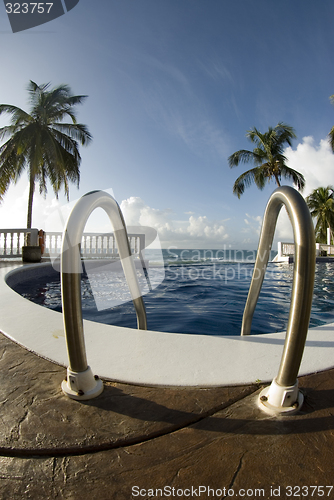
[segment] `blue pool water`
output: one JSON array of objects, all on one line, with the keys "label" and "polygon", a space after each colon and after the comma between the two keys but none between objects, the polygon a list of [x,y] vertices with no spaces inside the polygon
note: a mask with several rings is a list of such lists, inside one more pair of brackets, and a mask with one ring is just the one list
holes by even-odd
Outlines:
[{"label": "blue pool water", "polygon": [[[168,332],[219,335],[240,335],[242,316],[252,275],[255,253],[249,252],[242,255],[218,255],[202,251],[171,251],[164,251],[165,280],[153,290],[144,296],[149,330]],[[252,333],[270,333],[286,330],[289,312],[293,273],[293,265],[269,262],[267,271],[253,319]],[[318,263],[316,267],[314,294],[310,327],[334,321],[334,263]],[[136,318],[131,301],[109,309],[97,310],[90,281],[86,276],[82,280],[83,318],[103,323],[136,328]],[[55,310],[61,311],[60,281],[58,276],[48,280],[30,280],[14,288],[28,299]],[[153,281],[155,272],[160,274],[162,269],[153,265],[150,269],[150,276]],[[103,277],[96,275],[95,279],[99,282]],[[117,272],[114,278],[117,282]]]}]

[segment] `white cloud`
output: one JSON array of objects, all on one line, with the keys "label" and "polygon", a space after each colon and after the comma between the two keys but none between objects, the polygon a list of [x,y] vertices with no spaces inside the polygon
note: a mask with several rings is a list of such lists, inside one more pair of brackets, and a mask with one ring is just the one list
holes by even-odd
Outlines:
[{"label": "white cloud", "polygon": [[[68,217],[79,197],[68,203],[64,195],[60,193],[58,201],[50,187],[47,197],[40,195],[37,187],[34,194],[32,218],[32,227],[45,230],[47,232],[62,232]],[[27,214],[29,187],[27,179],[23,177],[17,184],[10,186],[0,207],[0,228],[25,228],[27,221]],[[107,232],[112,230],[108,216],[103,209],[97,208],[88,219],[85,229],[86,232]],[[113,195],[112,189],[105,189],[109,194]]]},{"label": "white cloud", "polygon": [[[27,180],[23,178],[15,185],[12,185],[8,190],[0,207],[0,228],[25,228],[27,221],[27,210],[28,204],[29,186]],[[46,219],[56,210],[58,203],[55,196],[49,195],[45,198],[40,195],[37,188],[34,194],[32,223],[33,227],[40,228],[44,228]]]},{"label": "white cloud", "polygon": [[260,233],[262,221],[262,216],[255,216],[245,213],[246,217],[244,220],[245,226],[240,231],[241,235],[244,235],[242,242],[243,245],[248,247],[249,245],[254,249],[257,245],[257,240]]},{"label": "white cloud", "polygon": [[211,220],[204,216],[200,216],[190,215],[188,219],[183,221],[173,219],[173,212],[169,209],[162,210],[153,208],[146,205],[142,199],[138,197],[131,197],[120,204],[127,225],[140,225],[152,227],[158,231],[160,241],[164,247],[176,245],[180,248],[207,248],[219,246],[229,238],[228,234],[222,220],[218,221]]},{"label": "white cloud", "polygon": [[[293,241],[293,231],[292,227],[291,222],[285,209],[283,208],[282,208],[279,215],[275,235],[275,241],[283,241],[288,242]],[[277,249],[274,246],[273,249]]]},{"label": "white cloud", "polygon": [[304,175],[306,181],[306,185],[303,194],[305,196],[309,195],[312,190],[317,188],[326,186],[333,183],[334,179],[334,157],[327,139],[322,139],[318,145],[315,144],[313,137],[309,136],[303,138],[302,143],[298,144],[296,151],[289,147],[285,151],[288,161],[288,165]]},{"label": "white cloud", "polygon": [[[322,139],[318,145],[316,145],[313,137],[309,136],[303,138],[302,143],[299,143],[294,151],[290,146],[286,149],[285,154],[288,160],[288,166],[303,174],[305,178],[305,188],[302,194],[305,198],[315,189],[319,187],[324,187],[334,183],[334,157],[327,139]],[[279,216],[275,238],[276,241],[293,241],[293,233],[290,221],[285,210],[282,209]]]}]

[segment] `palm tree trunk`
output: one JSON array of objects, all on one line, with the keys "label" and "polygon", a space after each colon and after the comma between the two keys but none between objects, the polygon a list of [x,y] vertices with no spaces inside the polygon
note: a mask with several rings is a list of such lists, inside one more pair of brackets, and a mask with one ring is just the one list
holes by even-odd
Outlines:
[{"label": "palm tree trunk", "polygon": [[279,188],[281,186],[278,175],[276,174],[274,174],[276,182]]},{"label": "palm tree trunk", "polygon": [[[35,186],[35,182],[34,176],[31,171],[31,168],[30,170],[29,191],[28,205],[27,220],[27,229],[31,229],[32,225],[32,213],[33,199]],[[30,233],[28,233],[27,238],[27,244],[29,247],[31,239],[30,237]]]}]

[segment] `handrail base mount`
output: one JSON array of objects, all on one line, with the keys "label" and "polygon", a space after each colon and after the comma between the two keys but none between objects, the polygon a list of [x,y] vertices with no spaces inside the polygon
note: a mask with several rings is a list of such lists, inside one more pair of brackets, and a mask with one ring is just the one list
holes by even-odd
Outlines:
[{"label": "handrail base mount", "polygon": [[77,400],[87,400],[92,399],[98,396],[102,393],[103,389],[103,383],[98,376],[94,376],[92,371],[89,365],[86,370],[81,372],[77,372],[73,371],[69,368],[67,368],[67,378],[63,381],[61,386],[63,393],[72,399]]},{"label": "handrail base mount", "polygon": [[298,412],[302,405],[304,400],[304,396],[298,388],[298,381],[292,386],[282,386],[277,383],[276,378],[272,381],[271,385],[265,388],[260,392],[258,400],[258,405],[260,409],[272,415],[290,415]]}]

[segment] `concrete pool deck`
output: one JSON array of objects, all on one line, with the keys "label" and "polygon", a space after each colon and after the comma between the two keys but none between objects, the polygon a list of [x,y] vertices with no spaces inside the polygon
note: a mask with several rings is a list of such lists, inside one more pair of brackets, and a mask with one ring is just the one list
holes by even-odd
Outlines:
[{"label": "concrete pool deck", "polygon": [[60,384],[66,374],[65,368],[40,357],[0,334],[1,420],[0,447],[0,498],[7,500],[25,498],[37,500],[44,499],[89,500],[95,495],[101,500],[127,500],[135,498],[228,498],[234,496],[249,498],[288,498],[294,496],[309,498],[334,498],[334,449],[334,369],[299,377],[300,386],[305,396],[304,406],[297,415],[273,418],[258,410],[255,401],[261,386],[257,384],[245,384],[226,387],[199,388],[183,387],[143,387],[129,384],[107,381],[103,392],[98,398],[85,402],[70,401],[61,391]]}]

